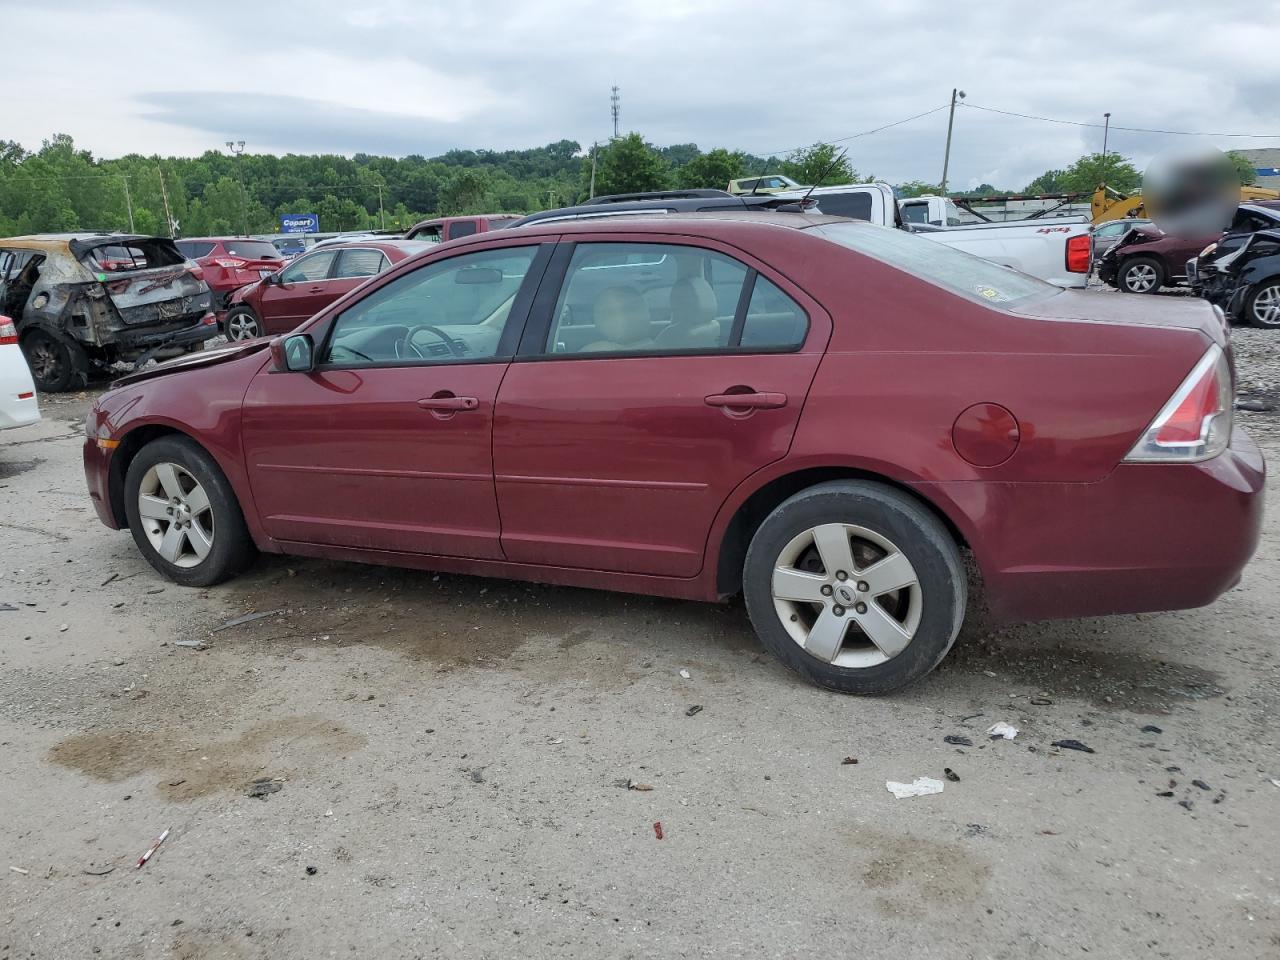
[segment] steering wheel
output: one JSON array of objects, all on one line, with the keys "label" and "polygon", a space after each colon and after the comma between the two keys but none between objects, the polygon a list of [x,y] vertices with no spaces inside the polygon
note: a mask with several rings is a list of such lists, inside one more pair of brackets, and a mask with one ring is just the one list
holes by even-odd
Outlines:
[{"label": "steering wheel", "polygon": [[412,350],[419,358],[430,359],[417,346],[413,341],[419,331],[426,331],[437,337],[445,346],[449,355],[460,358],[464,358],[467,352],[465,343],[450,336],[435,326],[427,324],[421,324],[411,328],[405,335],[404,342],[407,348]]}]

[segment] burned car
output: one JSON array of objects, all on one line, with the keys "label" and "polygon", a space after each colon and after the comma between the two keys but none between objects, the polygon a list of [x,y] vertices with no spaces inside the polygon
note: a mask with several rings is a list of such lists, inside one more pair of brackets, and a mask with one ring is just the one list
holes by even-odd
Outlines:
[{"label": "burned car", "polygon": [[1264,329],[1280,329],[1280,227],[1249,234],[1229,234],[1203,251],[1200,256],[1188,262],[1187,267],[1193,288],[1200,295],[1225,311],[1230,319]]},{"label": "burned car", "polygon": [[86,384],[91,371],[105,369],[118,362],[144,363],[149,359],[175,356],[198,349],[219,331],[210,308],[210,293],[199,267],[187,261],[171,239],[100,233],[38,235],[0,239],[0,314],[12,317],[38,389],[59,392]]}]

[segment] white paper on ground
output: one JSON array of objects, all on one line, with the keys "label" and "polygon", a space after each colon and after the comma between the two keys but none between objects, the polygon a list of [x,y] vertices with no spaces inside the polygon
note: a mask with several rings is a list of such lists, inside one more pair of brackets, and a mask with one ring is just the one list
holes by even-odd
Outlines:
[{"label": "white paper on ground", "polygon": [[895,797],[899,799],[930,795],[943,792],[944,782],[928,777],[919,777],[909,784],[891,781],[886,781],[886,787]]},{"label": "white paper on ground", "polygon": [[987,732],[990,737],[1000,737],[1007,740],[1013,740],[1018,734],[1018,729],[1003,721],[1001,721],[992,725]]}]

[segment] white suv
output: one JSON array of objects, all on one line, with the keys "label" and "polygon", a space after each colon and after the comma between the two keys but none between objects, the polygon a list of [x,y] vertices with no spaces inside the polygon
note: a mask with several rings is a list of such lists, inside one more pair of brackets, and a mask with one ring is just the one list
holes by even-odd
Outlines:
[{"label": "white suv", "polygon": [[9,317],[0,316],[0,429],[24,426],[38,421],[40,417],[33,380],[24,355],[21,350],[15,325]]}]

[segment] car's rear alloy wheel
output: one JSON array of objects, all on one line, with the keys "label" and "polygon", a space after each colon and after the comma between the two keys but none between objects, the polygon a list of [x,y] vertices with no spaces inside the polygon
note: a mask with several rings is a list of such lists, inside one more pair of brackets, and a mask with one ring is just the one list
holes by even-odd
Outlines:
[{"label": "car's rear alloy wheel", "polygon": [[243,569],[254,556],[254,548],[230,484],[208,453],[188,438],[171,436],[156,440],[143,447],[130,464],[125,481],[127,519],[132,535],[143,555],[157,570],[176,582],[190,586],[208,586],[228,578]]},{"label": "car's rear alloy wheel", "polygon": [[240,341],[254,339],[262,336],[262,329],[259,319],[251,309],[240,307],[230,311],[225,319],[226,335],[230,341]]},{"label": "car's rear alloy wheel", "polygon": [[21,345],[37,387],[43,392],[62,392],[86,385],[88,381],[88,360],[81,346],[65,338],[41,329],[34,329],[22,336]]},{"label": "car's rear alloy wheel", "polygon": [[924,675],[943,658],[958,632],[966,606],[966,580],[956,545],[942,524],[926,509],[906,495],[884,484],[848,481],[821,484],[800,493],[780,505],[760,526],[749,548],[743,586],[750,616],[763,642],[784,663],[823,686],[849,693],[881,693],[894,690]]},{"label": "car's rear alloy wheel", "polygon": [[1274,278],[1261,284],[1250,294],[1245,313],[1251,325],[1262,328],[1280,328],[1280,278]]},{"label": "car's rear alloy wheel", "polygon": [[1158,261],[1145,257],[1138,257],[1127,261],[1120,271],[1118,285],[1121,291],[1138,294],[1147,294],[1156,293],[1163,284],[1163,269]]}]

